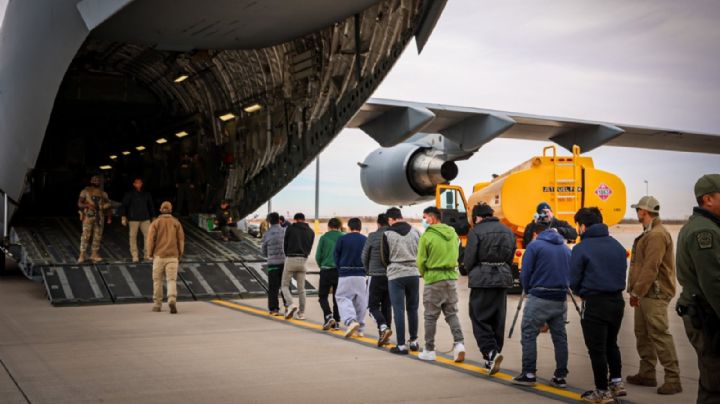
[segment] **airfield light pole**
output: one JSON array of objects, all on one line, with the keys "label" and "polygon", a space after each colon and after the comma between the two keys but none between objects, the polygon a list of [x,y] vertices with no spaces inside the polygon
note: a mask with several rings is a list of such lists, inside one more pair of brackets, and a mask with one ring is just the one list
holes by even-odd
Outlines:
[{"label": "airfield light pole", "polygon": [[648,196],[649,194],[649,184],[647,179],[645,179],[644,182],[646,186],[646,191],[645,195]]},{"label": "airfield light pole", "polygon": [[319,217],[319,188],[320,166],[319,154],[316,159],[316,168],[315,191],[315,214],[314,229],[316,234],[320,234]]}]

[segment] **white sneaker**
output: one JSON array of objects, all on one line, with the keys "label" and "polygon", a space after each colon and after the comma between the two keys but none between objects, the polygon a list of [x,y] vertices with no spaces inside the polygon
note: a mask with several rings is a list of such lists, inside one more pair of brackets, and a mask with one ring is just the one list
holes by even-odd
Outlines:
[{"label": "white sneaker", "polygon": [[291,307],[286,307],[285,314],[285,319],[291,319],[297,310],[298,308],[295,306],[289,306]]},{"label": "white sneaker", "polygon": [[422,349],[424,350],[418,355],[419,360],[430,361],[435,361],[436,359],[436,352],[434,351],[427,351],[426,349]]},{"label": "white sneaker", "polygon": [[465,348],[463,342],[459,342],[454,345],[453,352],[454,363],[455,362],[457,363],[464,362],[465,356]]},{"label": "white sneaker", "polygon": [[360,324],[356,321],[352,320],[348,325],[346,331],[344,335],[345,338],[349,338],[353,336],[360,327]]}]

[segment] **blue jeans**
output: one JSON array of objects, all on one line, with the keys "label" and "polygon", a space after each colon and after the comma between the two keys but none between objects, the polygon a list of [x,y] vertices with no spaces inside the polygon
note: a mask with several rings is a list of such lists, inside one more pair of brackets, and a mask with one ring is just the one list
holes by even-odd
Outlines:
[{"label": "blue jeans", "polygon": [[554,376],[560,378],[567,377],[568,350],[567,337],[565,323],[567,316],[567,302],[549,300],[529,295],[524,307],[522,323],[522,370],[523,374],[536,372],[537,352],[536,340],[541,327],[545,324],[549,326],[555,353],[556,368]]},{"label": "blue jeans", "polygon": [[416,340],[418,336],[419,282],[419,276],[409,276],[395,279],[389,280],[388,284],[391,303],[395,320],[396,335],[397,345],[405,345],[405,312],[407,309],[407,315],[409,328],[410,340]]}]

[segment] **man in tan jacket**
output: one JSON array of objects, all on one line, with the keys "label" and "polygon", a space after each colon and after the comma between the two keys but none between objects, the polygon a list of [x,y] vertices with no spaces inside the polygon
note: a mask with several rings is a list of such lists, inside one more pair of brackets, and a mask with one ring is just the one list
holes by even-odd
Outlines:
[{"label": "man in tan jacket", "polygon": [[630,295],[630,305],[635,308],[635,324],[634,329],[637,341],[637,348],[641,360],[638,374],[626,377],[629,384],[657,387],[655,368],[658,358],[665,370],[665,383],[656,390],[660,394],[675,394],[682,391],[679,375],[679,366],[673,339],[668,326],[668,305],[676,292],[675,264],[672,238],[659,219],[659,202],[653,196],[645,196],[636,204],[630,206],[636,210],[638,219],[644,227],[643,233],[634,240],[627,291]]},{"label": "man in tan jacket", "polygon": [[177,278],[179,259],[183,254],[184,248],[184,233],[181,223],[172,216],[172,206],[170,202],[166,201],[161,204],[160,215],[150,226],[147,237],[146,246],[148,256],[153,259],[153,298],[154,302],[153,311],[160,312],[163,298],[162,280],[164,275],[167,282],[168,303],[171,315],[177,313],[176,303],[177,295]]}]

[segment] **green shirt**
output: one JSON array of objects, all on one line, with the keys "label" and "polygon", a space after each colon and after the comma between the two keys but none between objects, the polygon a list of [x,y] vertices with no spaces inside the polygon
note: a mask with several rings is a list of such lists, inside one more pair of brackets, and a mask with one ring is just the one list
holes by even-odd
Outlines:
[{"label": "green shirt", "polygon": [[418,251],[416,260],[418,269],[426,285],[446,280],[457,280],[459,275],[457,270],[459,253],[459,239],[454,229],[448,225],[442,224],[435,224],[428,227],[419,240]]},{"label": "green shirt", "polygon": [[701,297],[710,305],[717,315],[720,315],[720,218],[703,209],[695,208],[693,213],[688,222],[681,230],[678,237],[676,265],[678,281],[684,287],[679,299],[679,303],[684,304],[694,303],[692,296],[697,295]]},{"label": "green shirt", "polygon": [[320,237],[315,256],[317,264],[321,270],[326,269],[336,268],[336,265],[334,261],[334,251],[337,240],[345,234],[338,230],[331,230]]}]

